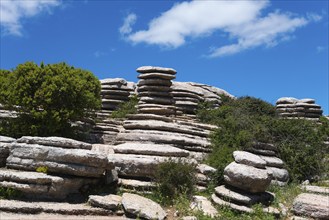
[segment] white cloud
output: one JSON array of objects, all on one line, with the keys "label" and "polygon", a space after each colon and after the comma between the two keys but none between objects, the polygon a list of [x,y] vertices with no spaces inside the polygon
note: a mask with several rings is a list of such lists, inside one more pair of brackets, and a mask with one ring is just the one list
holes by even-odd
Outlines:
[{"label": "white cloud", "polygon": [[[129,24],[129,31],[125,38],[134,44],[141,43],[150,44],[172,48],[176,48],[185,44],[190,38],[203,37],[207,37],[211,35],[216,31],[220,31],[227,34],[232,42],[235,39],[236,43],[214,48],[210,51],[209,57],[215,57],[235,54],[247,49],[263,45],[267,47],[272,47],[283,41],[293,38],[291,35],[296,29],[303,26],[312,21],[319,21],[322,17],[314,13],[309,14],[305,17],[294,15],[290,13],[277,11],[270,13],[265,16],[261,14],[262,10],[269,6],[269,1],[265,0],[253,1],[255,0],[235,1],[211,1],[196,0],[189,2],[184,2],[176,4],[169,10],[163,13],[149,22],[149,26],[147,30],[141,30],[133,33]],[[218,41],[220,44],[220,37]]]},{"label": "white cloud", "polygon": [[120,27],[119,32],[123,35],[130,34],[132,30],[132,27],[131,26],[135,23],[137,18],[136,14],[132,13],[128,15],[124,20],[124,22],[122,26]]},{"label": "white cloud", "polygon": [[21,36],[22,26],[22,21],[23,19],[35,16],[44,11],[50,12],[50,9],[61,4],[60,0],[0,0],[0,22],[3,29],[3,34],[8,34],[12,35]]}]

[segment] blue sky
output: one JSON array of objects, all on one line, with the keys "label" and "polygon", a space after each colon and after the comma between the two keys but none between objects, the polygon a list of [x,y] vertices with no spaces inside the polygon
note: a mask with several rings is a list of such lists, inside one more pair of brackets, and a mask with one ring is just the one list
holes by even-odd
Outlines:
[{"label": "blue sky", "polygon": [[328,1],[299,0],[287,1],[208,1],[104,1],[83,0],[79,1],[41,0],[1,0],[0,18],[1,22],[1,49],[0,69],[10,69],[27,61],[55,63],[64,61],[71,65],[92,71],[99,79],[121,77],[131,81],[137,81],[136,67],[150,65],[170,67],[177,69],[177,81],[190,81],[208,84],[224,89],[236,96],[250,95],[263,99],[273,104],[279,97],[288,96],[299,98],[314,98],[322,107],[325,114],[329,114],[328,67]]}]

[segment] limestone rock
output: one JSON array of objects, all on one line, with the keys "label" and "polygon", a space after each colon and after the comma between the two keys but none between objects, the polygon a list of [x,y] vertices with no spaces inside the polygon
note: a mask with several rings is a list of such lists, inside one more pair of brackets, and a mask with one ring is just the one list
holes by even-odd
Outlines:
[{"label": "limestone rock", "polygon": [[193,200],[191,204],[190,203],[190,208],[193,210],[199,210],[203,212],[204,214],[209,216],[213,218],[214,217],[218,215],[218,211],[215,209],[211,203],[206,197],[202,196],[193,196]]},{"label": "limestone rock", "polygon": [[295,199],[293,203],[293,212],[297,215],[305,216],[314,218],[319,219],[329,219],[329,199],[328,195],[320,195],[305,193],[303,193],[298,196]]},{"label": "limestone rock", "polygon": [[84,142],[78,141],[72,139],[59,137],[36,137],[28,136],[24,136],[16,140],[19,144],[20,143],[37,144],[51,146],[55,147],[70,148],[85,149],[89,149],[89,151],[92,147],[92,145]]},{"label": "limestone rock", "polygon": [[106,156],[100,153],[93,152],[89,150],[79,149],[67,149],[56,147],[52,147],[34,144],[14,143],[10,155],[7,160],[7,166],[10,168],[34,171],[39,167],[47,167],[49,172],[54,173],[68,174],[70,175],[90,177],[100,177],[106,169],[113,169],[113,164],[109,162]]},{"label": "limestone rock", "polygon": [[235,162],[231,162],[224,170],[224,179],[226,183],[234,187],[236,187],[240,189],[255,193],[258,192],[264,192],[267,188],[272,180],[272,176],[270,175],[266,169],[260,169],[246,165],[242,164],[239,164]]},{"label": "limestone rock", "polygon": [[233,154],[234,159],[236,163],[243,164],[259,168],[265,168],[266,162],[258,156],[254,154],[244,151],[234,151]]},{"label": "limestone rock", "polygon": [[138,78],[141,79],[153,79],[155,78],[160,79],[171,80],[176,78],[175,75],[168,74],[166,73],[161,73],[156,72],[152,73],[144,73],[139,75]]},{"label": "limestone rock", "polygon": [[212,174],[216,172],[216,169],[208,165],[204,164],[198,164],[196,168],[199,172],[203,174],[208,175]]},{"label": "limestone rock", "polygon": [[122,198],[121,196],[111,194],[109,195],[104,196],[96,195],[90,195],[88,201],[91,205],[92,206],[107,209],[112,210],[114,211],[118,209],[121,204]]},{"label": "limestone rock", "polygon": [[106,79],[100,80],[100,83],[103,85],[119,85],[117,84],[123,85],[127,85],[127,81],[125,79],[121,78],[110,78]]},{"label": "limestone rock", "polygon": [[178,72],[174,69],[170,68],[159,67],[155,66],[143,66],[136,69],[136,71],[140,73],[150,73],[155,72],[164,73],[173,74],[173,75],[177,73]]},{"label": "limestone rock", "polygon": [[0,136],[0,143],[10,143],[16,141],[16,139],[14,138],[9,137],[5,136]]},{"label": "limestone rock", "polygon": [[174,147],[170,145],[151,144],[143,143],[137,143],[131,142],[133,143],[126,143],[118,145],[113,146],[114,151],[115,153],[126,154],[134,154],[149,155],[162,156],[166,156],[171,157],[169,156],[180,157],[185,157],[189,156],[189,152],[185,150]]},{"label": "limestone rock", "polygon": [[122,204],[125,211],[126,212],[134,216],[139,216],[140,218],[151,219],[158,219],[160,220],[165,219],[166,215],[167,215],[165,211],[162,209],[160,205],[156,203],[151,200],[135,194],[128,193],[124,193],[122,197]]},{"label": "limestone rock", "polygon": [[307,192],[312,193],[326,194],[329,195],[329,187],[324,187],[309,185],[304,185],[306,186],[301,186],[301,188]]},{"label": "limestone rock", "polygon": [[266,167],[267,170],[271,172],[273,177],[272,179],[275,180],[282,182],[287,182],[289,179],[289,174],[287,170],[285,169],[273,167]]},{"label": "limestone rock", "polygon": [[276,167],[278,168],[282,168],[284,164],[282,160],[279,158],[272,156],[273,157],[268,156],[264,156],[260,155],[260,158],[264,160],[266,162],[266,166]]}]

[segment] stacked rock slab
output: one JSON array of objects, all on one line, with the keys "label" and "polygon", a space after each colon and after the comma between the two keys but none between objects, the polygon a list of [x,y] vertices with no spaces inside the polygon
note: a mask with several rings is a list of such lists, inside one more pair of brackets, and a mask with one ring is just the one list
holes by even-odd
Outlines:
[{"label": "stacked rock slab", "polygon": [[140,79],[137,85],[137,90],[139,99],[138,108],[138,113],[154,114],[159,115],[163,115],[168,116],[175,115],[176,109],[174,104],[174,100],[171,93],[172,89],[171,88],[172,83],[171,80],[175,78],[176,70],[169,68],[158,67],[148,66],[144,66],[137,69],[136,71],[140,73],[138,77]]},{"label": "stacked rock slab", "polygon": [[[105,154],[98,153],[91,151],[92,145],[82,142],[66,138],[56,137],[35,137],[25,136],[10,144],[10,153],[5,166],[10,170],[0,170],[1,184],[3,186],[15,188],[26,193],[44,198],[63,199],[69,193],[78,191],[80,187],[86,184],[92,184],[98,182],[105,172],[114,168],[113,164],[109,162]],[[48,175],[42,175],[35,171],[50,173]],[[62,186],[64,190],[63,193],[56,192],[60,190]],[[58,196],[54,195],[58,193]]]},{"label": "stacked rock slab", "polygon": [[[260,203],[267,205],[273,200],[273,195],[265,191],[270,184],[272,179],[272,175],[266,168],[266,162],[257,155],[244,151],[235,151],[233,154],[235,161],[229,164],[224,170],[224,177],[225,185],[219,186],[215,188],[215,192],[212,196],[213,202],[219,205],[227,206],[239,212],[252,212],[251,206]],[[267,208],[263,211],[269,211]]]},{"label": "stacked rock slab", "polygon": [[318,120],[322,115],[323,111],[319,105],[315,104],[315,100],[313,99],[305,98],[307,99],[298,99],[291,97],[285,97],[278,99],[276,103],[276,109],[279,115],[280,116],[286,118],[300,118],[312,120]]},{"label": "stacked rock slab", "polygon": [[8,158],[10,150],[10,145],[11,143],[16,141],[16,139],[9,137],[4,136],[0,136],[0,167],[5,167],[7,158]]},{"label": "stacked rock slab", "polygon": [[272,144],[268,143],[255,142],[252,147],[246,150],[248,151],[256,155],[257,155],[266,162],[266,169],[270,172],[272,173],[272,179],[271,184],[276,185],[282,186],[286,185],[289,180],[289,175],[288,171],[284,168],[284,163],[278,156],[278,150],[276,146]]}]

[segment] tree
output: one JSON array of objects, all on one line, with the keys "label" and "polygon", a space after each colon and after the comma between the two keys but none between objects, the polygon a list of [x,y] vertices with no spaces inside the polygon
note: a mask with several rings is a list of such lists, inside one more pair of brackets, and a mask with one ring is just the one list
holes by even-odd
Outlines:
[{"label": "tree", "polygon": [[1,70],[0,75],[1,80],[0,87],[0,103],[6,107],[19,112],[19,117],[10,121],[10,123],[6,122],[5,127],[3,122],[3,133],[9,133],[13,136],[29,135],[50,136],[48,135],[72,136],[72,128],[70,123],[89,116],[91,112],[99,108],[101,103],[100,96],[100,82],[91,72],[70,66],[65,63],[52,64],[44,65],[42,62],[40,66],[32,62],[27,62],[19,65],[11,71],[7,71]]}]

